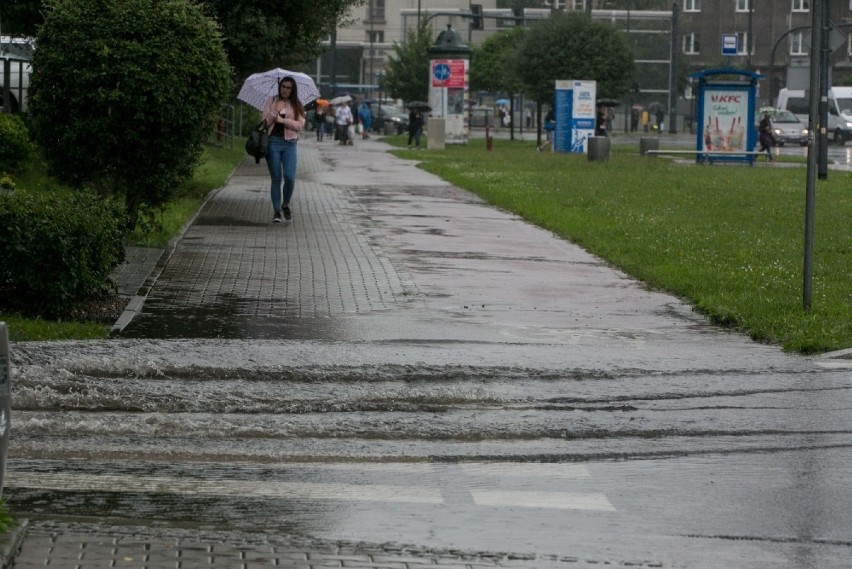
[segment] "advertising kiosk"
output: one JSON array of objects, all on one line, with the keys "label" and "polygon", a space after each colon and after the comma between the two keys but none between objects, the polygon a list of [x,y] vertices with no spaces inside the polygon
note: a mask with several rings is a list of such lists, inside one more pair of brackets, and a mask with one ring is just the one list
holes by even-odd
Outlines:
[{"label": "advertising kiosk", "polygon": [[757,132],[755,120],[757,81],[763,78],[762,74],[734,68],[722,68],[702,71],[691,74],[692,78],[698,82],[697,101],[697,125],[696,156],[698,161],[707,161],[754,162],[754,150],[757,140]]},{"label": "advertising kiosk", "polygon": [[586,153],[588,139],[594,135],[595,121],[596,81],[557,80],[555,86],[554,116],[556,125],[554,130],[553,149],[559,152]]}]

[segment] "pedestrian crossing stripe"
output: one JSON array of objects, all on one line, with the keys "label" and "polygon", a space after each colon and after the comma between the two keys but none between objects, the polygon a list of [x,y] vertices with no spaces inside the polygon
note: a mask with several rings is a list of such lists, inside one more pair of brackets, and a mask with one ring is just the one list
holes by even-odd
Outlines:
[{"label": "pedestrian crossing stripe", "polygon": [[541,508],[610,511],[616,511],[605,495],[596,493],[575,493],[531,491],[506,491],[500,490],[496,491],[474,490],[471,493],[475,504],[480,506],[503,507]]},{"label": "pedestrian crossing stripe", "polygon": [[[66,473],[48,473],[30,472],[18,474],[8,471],[5,486],[9,489],[36,489],[40,490],[147,493],[195,496],[213,496],[299,499],[323,501],[374,502],[431,505],[443,505],[445,501],[439,488],[414,485],[407,486],[399,485],[296,482],[291,481],[215,480],[127,475],[97,475]],[[488,490],[475,489],[470,491],[474,503],[479,506],[611,511],[616,510],[604,494],[596,493]]]},{"label": "pedestrian crossing stripe", "polygon": [[67,473],[36,473],[28,472],[25,480],[18,480],[16,476],[10,474],[5,485],[8,488],[55,489],[78,491],[131,492],[186,495],[208,495],[277,498],[299,498],[319,500],[432,504],[443,504],[443,497],[439,489],[420,486],[363,485],[336,483],[319,483],[243,480],[211,480],[180,478],[112,475],[83,475]]}]

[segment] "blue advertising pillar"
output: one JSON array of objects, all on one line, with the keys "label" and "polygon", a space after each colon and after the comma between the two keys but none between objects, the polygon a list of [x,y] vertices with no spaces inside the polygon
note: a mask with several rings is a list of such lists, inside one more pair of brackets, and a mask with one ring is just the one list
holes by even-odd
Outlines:
[{"label": "blue advertising pillar", "polygon": [[697,138],[696,142],[697,160],[744,162],[754,163],[753,151],[757,141],[757,131],[755,127],[755,115],[757,83],[764,76],[754,72],[733,68],[720,68],[701,71],[690,75],[698,82],[697,103]]},{"label": "blue advertising pillar", "polygon": [[554,117],[556,123],[554,132],[553,147],[555,151],[564,152],[585,153],[587,149],[587,140],[594,135],[595,119],[596,81],[557,80],[555,88]]}]

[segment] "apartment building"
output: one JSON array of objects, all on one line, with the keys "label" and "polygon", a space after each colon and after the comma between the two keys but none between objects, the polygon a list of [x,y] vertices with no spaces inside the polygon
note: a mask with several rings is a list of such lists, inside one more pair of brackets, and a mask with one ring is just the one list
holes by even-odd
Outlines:
[{"label": "apartment building", "polygon": [[[630,11],[631,0],[557,0],[548,8],[526,9],[519,13],[497,7],[497,0],[367,0],[366,4],[354,9],[350,16],[355,24],[338,30],[336,36],[329,41],[329,51],[317,61],[313,72],[323,84],[330,84],[333,76],[337,85],[356,91],[375,91],[396,43],[404,43],[408,31],[416,28],[418,22],[427,21],[435,37],[449,23],[470,46],[480,45],[491,34],[516,25],[529,25],[538,19],[548,17],[553,10],[591,10],[593,18],[609,21],[632,35],[637,57],[646,67],[640,67],[642,77],[667,75],[670,58],[672,8],[677,8],[677,56],[681,67],[689,71],[721,67],[736,67],[761,72],[766,78],[759,89],[762,102],[771,102],[779,88],[787,86],[801,88],[809,75],[810,53],[811,0],[680,0],[671,3],[661,0],[658,11]],[[832,24],[830,70],[834,82],[852,83],[852,0],[834,0],[829,3],[829,18]],[[668,88],[663,79],[641,88],[658,97]],[[482,29],[476,29],[470,16],[476,9],[484,15]],[[734,38],[736,47],[734,55],[722,52],[723,42]],[[667,69],[664,73],[653,66]]]},{"label": "apartment building", "polygon": [[[681,57],[690,70],[727,66],[743,68],[759,72],[766,77],[761,86],[761,98],[766,102],[772,102],[780,88],[787,86],[794,88],[806,88],[810,70],[810,29],[812,21],[811,0],[681,0],[680,29]],[[833,49],[830,58],[830,81],[852,81],[852,42],[848,37],[852,29],[852,0],[834,0],[829,3],[829,18],[834,28],[830,38]],[[736,45],[736,55],[722,55],[723,41],[726,37]]]},{"label": "apartment building", "polygon": [[[408,31],[416,30],[419,22],[426,21],[435,36],[450,23],[468,45],[479,45],[489,36],[500,30],[527,23],[533,19],[546,17],[554,10],[586,9],[586,0],[555,0],[549,8],[532,10],[528,9],[517,15],[510,9],[497,9],[497,0],[367,0],[365,5],[354,8],[349,19],[354,21],[353,25],[338,29],[335,37],[328,40],[329,51],[318,59],[312,73],[322,85],[330,85],[333,81],[339,88],[357,92],[367,92],[375,90],[389,58],[393,53],[393,43],[404,44]],[[482,29],[476,29],[470,16],[475,12],[482,13]]]}]

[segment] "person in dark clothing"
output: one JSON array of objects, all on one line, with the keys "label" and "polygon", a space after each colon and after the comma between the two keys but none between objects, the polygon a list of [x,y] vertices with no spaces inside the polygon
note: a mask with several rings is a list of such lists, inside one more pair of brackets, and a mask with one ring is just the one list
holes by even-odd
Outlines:
[{"label": "person in dark clothing", "polygon": [[759,141],[760,145],[759,152],[766,152],[768,161],[773,161],[773,157],[771,153],[771,148],[774,143],[774,137],[772,131],[771,118],[769,112],[763,114],[764,115],[759,124]]},{"label": "person in dark clothing", "polygon": [[422,134],[423,126],[423,117],[420,109],[412,108],[409,114],[409,123],[408,128],[409,136],[407,145],[409,149],[412,147],[412,142],[414,141],[417,149],[420,149],[420,138]]}]

